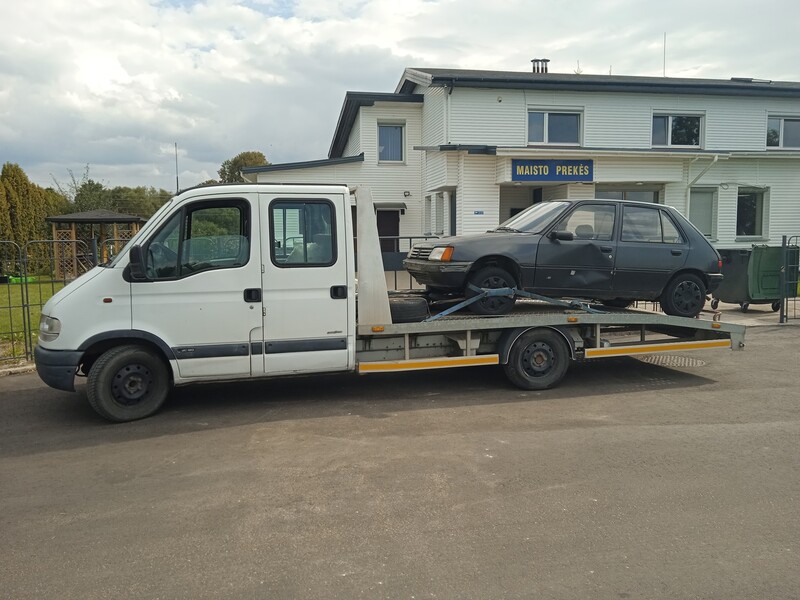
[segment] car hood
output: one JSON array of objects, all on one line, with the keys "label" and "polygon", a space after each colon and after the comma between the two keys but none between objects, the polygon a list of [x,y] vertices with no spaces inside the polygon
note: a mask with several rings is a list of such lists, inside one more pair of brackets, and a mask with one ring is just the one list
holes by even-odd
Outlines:
[{"label": "car hood", "polygon": [[[507,232],[503,231],[470,235],[445,237],[434,240],[427,240],[414,245],[419,248],[429,248],[445,246],[450,246],[454,248],[452,260],[457,261],[475,260],[480,257],[489,255],[520,256],[520,251],[523,246],[528,249],[535,248],[541,238],[541,234]],[[530,252],[523,252],[524,256]]]}]

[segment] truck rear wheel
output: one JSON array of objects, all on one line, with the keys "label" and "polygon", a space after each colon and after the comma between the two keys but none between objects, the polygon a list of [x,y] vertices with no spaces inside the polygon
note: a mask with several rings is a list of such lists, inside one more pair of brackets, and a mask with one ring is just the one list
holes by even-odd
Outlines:
[{"label": "truck rear wheel", "polygon": [[563,378],[568,368],[570,359],[570,352],[564,339],[555,331],[547,329],[525,331],[513,344],[510,351],[508,362],[504,366],[505,374],[513,384],[523,389],[532,390],[548,389],[558,384]]},{"label": "truck rear wheel", "polygon": [[123,422],[145,418],[155,413],[164,403],[171,387],[167,365],[158,355],[144,347],[135,345],[116,346],[102,354],[92,366],[87,379],[87,394],[90,405],[100,415],[110,421]]}]

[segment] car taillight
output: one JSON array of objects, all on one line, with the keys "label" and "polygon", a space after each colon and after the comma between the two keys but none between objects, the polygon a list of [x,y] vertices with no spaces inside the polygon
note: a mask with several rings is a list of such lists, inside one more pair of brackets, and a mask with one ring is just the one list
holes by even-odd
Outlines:
[{"label": "car taillight", "polygon": [[718,261],[718,269],[721,271],[723,263],[723,262],[720,258]]}]

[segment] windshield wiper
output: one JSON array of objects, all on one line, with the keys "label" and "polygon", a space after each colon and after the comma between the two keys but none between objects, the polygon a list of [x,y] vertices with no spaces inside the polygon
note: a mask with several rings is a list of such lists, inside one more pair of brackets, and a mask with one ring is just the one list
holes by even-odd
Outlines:
[{"label": "windshield wiper", "polygon": [[493,231],[498,232],[506,232],[521,233],[521,231],[514,228],[502,226],[494,229]]}]

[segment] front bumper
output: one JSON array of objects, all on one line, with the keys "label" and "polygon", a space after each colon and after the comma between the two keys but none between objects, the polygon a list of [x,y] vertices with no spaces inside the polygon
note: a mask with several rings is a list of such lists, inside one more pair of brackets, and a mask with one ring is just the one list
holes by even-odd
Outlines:
[{"label": "front bumper", "polygon": [[37,373],[44,383],[53,388],[68,391],[75,391],[74,380],[83,352],[77,351],[59,351],[49,350],[37,345],[34,350],[34,355]]},{"label": "front bumper", "polygon": [[463,290],[466,284],[466,277],[473,263],[469,262],[444,262],[413,259],[404,259],[403,264],[406,269],[420,284],[442,289],[455,290]]}]

